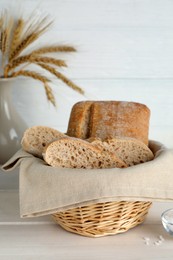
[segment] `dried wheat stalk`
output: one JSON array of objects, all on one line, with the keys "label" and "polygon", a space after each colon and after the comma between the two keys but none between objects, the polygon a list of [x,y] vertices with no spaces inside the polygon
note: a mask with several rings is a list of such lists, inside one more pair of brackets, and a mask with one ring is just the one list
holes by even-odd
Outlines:
[{"label": "dried wheat stalk", "polygon": [[65,76],[61,73],[57,71],[56,70],[56,74],[57,78],[58,78],[62,81],[72,89],[80,93],[80,94],[84,94],[84,91],[70,80]]},{"label": "dried wheat stalk", "polygon": [[11,56],[14,51],[19,43],[20,42],[23,29],[24,25],[24,21],[21,17],[20,20],[19,18],[16,24],[16,27],[14,28],[12,36],[10,49],[9,52],[9,58],[11,61]]},{"label": "dried wheat stalk", "polygon": [[51,81],[46,77],[35,72],[26,70],[25,71],[19,70],[21,71],[15,72],[11,75],[12,77],[23,76],[30,77],[32,78],[40,81],[43,82],[45,90],[46,95],[48,100],[55,106],[56,106],[56,104],[54,96],[51,88],[47,83]]},{"label": "dried wheat stalk", "polygon": [[3,24],[3,17],[1,17],[0,20],[0,51],[2,51],[2,38]]},{"label": "dried wheat stalk", "polygon": [[2,28],[3,20],[0,16],[0,30]]},{"label": "dried wheat stalk", "polygon": [[27,70],[20,70],[11,74],[11,77],[24,76],[30,77],[34,79],[38,80],[44,83],[46,82],[50,82],[50,80],[46,77],[36,72],[31,71]]},{"label": "dried wheat stalk", "polygon": [[13,27],[14,21],[12,17],[10,17],[8,22],[7,20],[6,33],[6,41],[5,52],[6,57],[7,55],[6,59],[8,57],[10,46],[11,48],[11,32]]},{"label": "dried wheat stalk", "polygon": [[50,46],[42,47],[38,49],[33,51],[31,54],[32,55],[39,55],[47,53],[60,52],[74,52],[77,50],[74,47],[66,45],[56,45],[58,46],[54,45],[56,46]]},{"label": "dried wheat stalk", "polygon": [[1,39],[1,45],[2,59],[2,67],[6,66],[5,65],[5,55],[6,49],[7,35],[7,31],[4,29],[1,33],[1,37],[2,41]]},{"label": "dried wheat stalk", "polygon": [[25,38],[33,33],[39,32],[40,31],[41,33],[46,31],[51,25],[54,22],[48,17],[50,16],[45,16],[41,19],[39,19],[41,18],[36,16],[28,20],[28,22],[26,22],[24,34],[23,32],[23,38]]},{"label": "dried wheat stalk", "polygon": [[5,66],[6,60],[8,59],[7,55],[8,57],[10,43],[11,35],[11,31],[13,26],[13,22],[14,22],[12,17],[8,17],[8,13],[5,11],[2,17],[1,22],[1,44],[2,60],[2,67]]},{"label": "dried wheat stalk", "polygon": [[9,59],[10,62],[15,58],[20,55],[21,52],[25,49],[32,43],[38,39],[49,27],[52,23],[53,22],[47,23],[45,26],[44,24],[42,25],[44,18],[40,23],[35,29],[35,31],[33,28],[33,32],[31,28],[31,32],[29,34],[27,33],[26,32],[26,37],[23,37],[23,38],[12,53],[11,54],[10,58]]},{"label": "dried wheat stalk", "polygon": [[15,49],[11,54],[9,60],[10,62],[15,58],[20,55],[21,52],[25,49],[32,43],[37,39],[39,38],[40,34],[38,33],[34,33],[32,34],[27,36],[24,40],[19,43]]},{"label": "dried wheat stalk", "polygon": [[44,86],[46,95],[48,100],[55,106],[56,106],[56,102],[51,88],[50,87],[47,83],[46,81],[44,84]]},{"label": "dried wheat stalk", "polygon": [[[3,73],[3,77],[14,77],[23,76],[30,77],[34,79],[42,82],[46,93],[47,98],[55,107],[55,99],[51,88],[47,83],[51,81],[48,78],[36,72],[22,69],[22,68],[31,64],[35,64],[46,70],[61,80],[67,85],[74,90],[80,92],[78,93],[84,94],[84,91],[61,73],[56,70],[55,67],[68,67],[64,60],[51,57],[43,56],[48,53],[69,52],[74,52],[77,50],[73,47],[68,45],[47,45],[31,51],[23,56],[22,53],[44,33],[45,33],[52,23],[48,16],[41,18],[36,16],[31,17],[28,21],[25,20],[21,17],[15,20],[4,12],[0,17],[0,46],[2,65]],[[24,65],[22,67],[19,65]]]},{"label": "dried wheat stalk", "polygon": [[61,73],[59,72],[54,68],[46,64],[40,63],[38,63],[38,65],[50,72],[50,73],[54,75],[59,79],[61,80],[67,85],[74,90],[80,93],[80,94],[84,94],[84,92],[80,87],[75,84]]},{"label": "dried wheat stalk", "polygon": [[2,55],[6,54],[5,53],[6,47],[7,35],[7,31],[5,28],[1,33],[2,44],[1,47]]},{"label": "dried wheat stalk", "polygon": [[59,67],[67,67],[67,64],[62,60],[49,57],[45,57],[29,55],[24,55],[26,56],[21,56],[18,58],[13,60],[12,62],[5,66],[4,71],[4,77],[7,77],[9,72],[24,63],[39,63],[37,62],[48,63],[53,64]]},{"label": "dried wheat stalk", "polygon": [[2,47],[4,39],[3,40],[4,32],[3,34],[4,30],[4,26],[5,20],[4,13],[1,13],[1,17],[0,21],[1,19],[0,26],[1,24],[0,29],[0,49],[2,53],[2,48],[4,47]]}]

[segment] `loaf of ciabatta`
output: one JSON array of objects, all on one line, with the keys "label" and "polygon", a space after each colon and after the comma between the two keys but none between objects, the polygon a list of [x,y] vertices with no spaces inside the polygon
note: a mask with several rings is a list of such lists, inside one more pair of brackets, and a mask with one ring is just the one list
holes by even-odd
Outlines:
[{"label": "loaf of ciabatta", "polygon": [[128,137],[135,138],[139,140],[148,145],[149,124],[150,114],[150,110],[146,105],[134,102],[118,101],[83,101],[75,104],[72,109],[70,117],[68,126],[67,135],[79,138],[86,139],[91,137],[100,138],[104,140],[108,138],[121,137]]}]

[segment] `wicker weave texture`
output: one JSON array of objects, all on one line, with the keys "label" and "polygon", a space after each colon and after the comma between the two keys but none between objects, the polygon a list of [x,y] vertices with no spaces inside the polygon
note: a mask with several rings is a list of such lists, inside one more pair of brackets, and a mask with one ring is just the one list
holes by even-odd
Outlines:
[{"label": "wicker weave texture", "polygon": [[79,234],[84,236],[93,237],[99,237],[108,235],[112,235],[124,232],[134,227],[143,222],[146,216],[151,205],[151,202],[146,202],[136,201],[134,202],[121,201],[117,202],[110,202],[100,203],[79,207],[68,210],[63,212],[59,212],[52,215],[55,222],[61,226],[68,231]]}]

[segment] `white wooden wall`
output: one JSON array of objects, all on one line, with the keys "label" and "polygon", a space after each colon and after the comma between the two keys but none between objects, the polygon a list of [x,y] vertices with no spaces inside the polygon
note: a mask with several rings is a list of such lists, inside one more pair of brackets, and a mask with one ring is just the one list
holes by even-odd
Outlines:
[{"label": "white wooden wall", "polygon": [[[56,111],[52,106],[47,103],[43,88],[38,82],[33,81],[33,86],[26,79],[21,85],[14,88],[14,100],[20,113],[25,119],[29,126],[42,124],[51,126],[63,131],[66,131],[69,116],[72,105],[78,101],[83,99],[122,100],[142,102],[148,105],[151,110],[150,139],[155,139],[162,142],[169,147],[173,148],[173,45],[173,1],[167,0],[44,0],[40,1],[32,0],[21,1],[28,13],[37,6],[42,10],[46,11],[53,17],[55,21],[51,31],[46,36],[40,39],[39,43],[62,43],[71,44],[77,47],[78,51],[77,53],[65,55],[69,68],[63,69],[63,73],[79,85],[85,90],[85,97],[73,91],[57,80],[52,83],[58,106]],[[8,3],[16,3],[16,1],[6,0],[0,0],[0,7],[7,6]]]}]

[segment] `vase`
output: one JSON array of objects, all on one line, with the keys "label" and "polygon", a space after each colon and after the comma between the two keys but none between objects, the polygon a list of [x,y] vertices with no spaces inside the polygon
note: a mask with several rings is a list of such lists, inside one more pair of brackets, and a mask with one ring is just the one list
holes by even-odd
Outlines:
[{"label": "vase", "polygon": [[5,79],[1,78],[0,81],[0,164],[4,164],[13,155],[20,149],[21,145],[20,146],[22,136],[27,127],[27,125],[17,111],[17,110],[14,103],[13,104],[12,92],[14,85],[17,84],[18,80],[17,78]]}]

